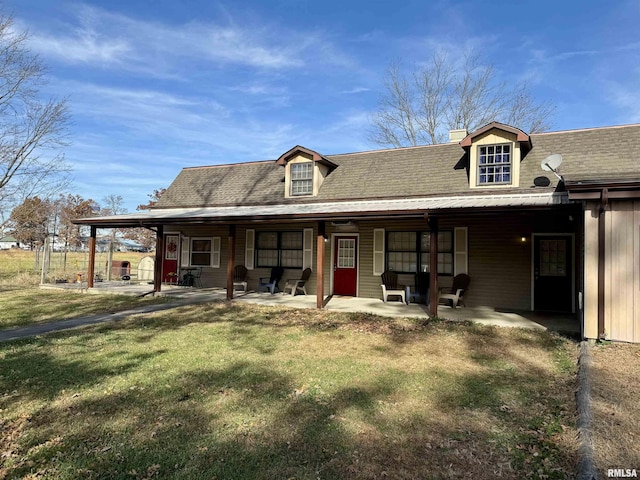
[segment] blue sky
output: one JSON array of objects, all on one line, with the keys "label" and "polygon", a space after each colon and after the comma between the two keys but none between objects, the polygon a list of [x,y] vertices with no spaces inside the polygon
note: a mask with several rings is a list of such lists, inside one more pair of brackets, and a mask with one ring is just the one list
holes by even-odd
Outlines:
[{"label": "blue sky", "polygon": [[30,46],[50,69],[45,94],[68,98],[72,119],[70,142],[64,153],[74,172],[73,192],[98,201],[108,194],[121,194],[130,212],[156,188],[167,187],[182,167],[275,158],[298,143],[328,155],[378,148],[367,140],[368,117],[376,108],[386,67],[397,58],[407,65],[420,64],[438,50],[454,55],[470,47],[479,50],[493,64],[499,77],[509,83],[527,80],[536,100],[550,100],[556,107],[552,130],[560,130],[640,122],[640,0],[602,1],[398,1],[242,1],[148,0],[67,2],[63,0],[15,0],[4,7],[13,12],[18,27],[30,30]]}]

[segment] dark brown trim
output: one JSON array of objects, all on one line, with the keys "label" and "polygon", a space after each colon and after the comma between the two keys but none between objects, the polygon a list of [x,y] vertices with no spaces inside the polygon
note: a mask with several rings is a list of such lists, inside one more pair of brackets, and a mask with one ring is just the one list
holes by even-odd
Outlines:
[{"label": "dark brown trim", "polygon": [[234,295],[233,286],[233,277],[235,264],[236,230],[236,226],[232,224],[233,225],[229,225],[228,246],[228,256],[227,269],[226,290],[227,288],[226,296],[227,300],[232,300]]},{"label": "dark brown trim", "polygon": [[497,122],[492,122],[466,136],[460,143],[460,147],[471,147],[473,139],[493,129],[501,130],[513,134],[517,135],[517,142],[524,143],[531,145],[531,140],[529,135],[517,128]]},{"label": "dark brown trim", "polygon": [[325,236],[326,234],[324,221],[319,221],[317,227],[318,231],[317,236],[317,267],[316,272],[317,292],[316,290],[317,301],[316,305],[318,309],[322,309],[324,304],[324,272],[325,250]]},{"label": "dark brown trim", "polygon": [[433,317],[437,317],[438,301],[438,239],[438,218],[429,215],[428,221],[430,232],[430,282],[429,315]]},{"label": "dark brown trim", "polygon": [[156,233],[156,250],[154,270],[154,292],[161,292],[162,278],[162,270],[163,266],[162,263],[164,256],[164,229],[162,225],[158,225]]},{"label": "dark brown trim", "polygon": [[261,216],[203,217],[150,219],[142,223],[138,220],[115,222],[108,220],[83,219],[74,221],[75,224],[94,225],[104,228],[130,228],[143,226],[152,227],[160,225],[193,225],[204,224],[208,225],[217,224],[272,223],[286,221],[304,221],[309,222],[339,220],[377,220],[423,218],[426,213],[445,213],[449,215],[466,215],[504,213],[540,211],[551,211],[563,208],[577,208],[573,204],[556,204],[543,206],[483,207],[466,207],[428,210],[424,209],[400,210],[393,211],[385,210],[379,211],[308,214],[292,214]]},{"label": "dark brown trim", "polygon": [[97,226],[91,226],[90,228],[89,251],[87,279],[87,288],[94,288],[95,264],[96,252],[96,248]]},{"label": "dark brown trim", "polygon": [[339,165],[336,164],[317,152],[309,149],[305,147],[299,145],[292,148],[283,154],[276,160],[276,164],[282,166],[286,165],[287,161],[293,157],[300,153],[310,156],[312,161],[320,163],[325,165],[331,168],[335,168]]},{"label": "dark brown trim", "polygon": [[[603,189],[608,190],[608,199],[623,199],[640,198],[640,190],[611,190],[606,187]],[[597,191],[589,192],[570,192],[569,197],[570,200],[589,200],[600,199],[602,189],[598,189]]]}]

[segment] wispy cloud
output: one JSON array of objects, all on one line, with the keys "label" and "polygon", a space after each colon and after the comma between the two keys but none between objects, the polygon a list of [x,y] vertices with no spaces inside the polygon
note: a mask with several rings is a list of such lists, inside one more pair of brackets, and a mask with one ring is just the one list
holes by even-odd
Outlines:
[{"label": "wispy cloud", "polygon": [[340,94],[348,95],[362,93],[371,91],[371,89],[366,87],[354,87],[354,88],[346,90],[341,91]]},{"label": "wispy cloud", "polygon": [[81,63],[143,72],[147,74],[155,71],[160,76],[171,75],[178,66],[188,62],[196,62],[200,64],[244,66],[272,70],[303,67],[308,59],[320,57],[333,64],[348,65],[349,59],[318,33],[311,31],[300,32],[290,31],[285,37],[278,33],[282,30],[269,25],[236,24],[228,18],[221,22],[190,22],[177,25],[137,19],[96,7],[81,4],[74,12],[74,17],[66,24],[64,29],[50,30],[44,24],[32,30],[31,40],[33,49],[46,56],[70,64]]}]

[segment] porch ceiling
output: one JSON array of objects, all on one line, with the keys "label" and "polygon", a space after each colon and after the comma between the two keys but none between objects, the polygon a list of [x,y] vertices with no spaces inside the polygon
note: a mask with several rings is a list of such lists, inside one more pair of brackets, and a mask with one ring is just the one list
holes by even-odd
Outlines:
[{"label": "porch ceiling", "polygon": [[475,195],[369,200],[334,202],[269,205],[251,205],[162,209],[116,216],[92,217],[74,220],[74,223],[104,227],[130,227],[175,224],[222,223],[299,220],[308,221],[353,218],[421,217],[426,213],[437,211],[454,211],[467,210],[471,211],[492,209],[543,208],[569,204],[567,193],[546,192],[531,194]]}]

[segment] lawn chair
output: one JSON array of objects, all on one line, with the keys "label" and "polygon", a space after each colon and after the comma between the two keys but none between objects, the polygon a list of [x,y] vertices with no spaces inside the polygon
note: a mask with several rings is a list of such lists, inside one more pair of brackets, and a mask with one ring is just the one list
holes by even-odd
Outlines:
[{"label": "lawn chair", "polygon": [[454,277],[452,288],[444,288],[440,290],[439,297],[439,304],[441,300],[451,301],[452,305],[452,308],[456,308],[460,304],[465,307],[465,305],[463,297],[470,284],[470,277],[466,274],[459,274]]},{"label": "lawn chair", "polygon": [[418,303],[423,303],[428,304],[429,298],[430,276],[429,272],[420,272],[415,275],[415,283],[414,292],[408,292],[407,304],[411,303],[412,300],[414,300]]},{"label": "lawn chair", "polygon": [[259,279],[258,290],[263,289],[270,291],[272,295],[279,289],[278,285],[284,273],[284,269],[281,267],[274,267],[271,271],[270,277],[264,277]]},{"label": "lawn chair", "polygon": [[307,293],[305,285],[309,279],[311,275],[312,271],[310,268],[306,268],[302,273],[301,279],[297,280],[287,280],[283,289],[283,293],[286,293],[288,289],[291,291],[291,295],[294,296],[298,290],[307,295]]},{"label": "lawn chair", "polygon": [[406,302],[405,294],[405,290],[403,286],[398,286],[398,276],[396,272],[390,271],[386,271],[381,275],[382,285],[381,283],[383,298],[383,302],[386,303],[389,296],[399,296],[403,304]]},{"label": "lawn chair", "polygon": [[243,265],[236,265],[234,268],[233,289],[235,292],[236,288],[245,292],[247,291],[247,280],[248,272],[247,268]]}]

